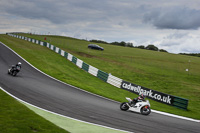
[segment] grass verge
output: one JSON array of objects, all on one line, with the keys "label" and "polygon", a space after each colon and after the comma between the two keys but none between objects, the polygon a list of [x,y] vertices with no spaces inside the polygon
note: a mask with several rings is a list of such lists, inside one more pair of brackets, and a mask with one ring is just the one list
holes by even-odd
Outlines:
[{"label": "grass verge", "polygon": [[0,91],[0,115],[0,132],[3,133],[31,133],[35,132],[40,133],[68,133],[66,130],[62,129],[38,115],[32,111],[16,100],[11,97],[1,90]]},{"label": "grass verge", "polygon": [[27,104],[25,104],[28,108],[32,110],[36,113],[60,127],[69,131],[69,132],[76,133],[89,133],[87,132],[94,133],[123,133],[123,131],[116,130],[99,126],[75,120],[61,116],[56,115],[49,112],[43,111],[45,110],[38,109]]}]

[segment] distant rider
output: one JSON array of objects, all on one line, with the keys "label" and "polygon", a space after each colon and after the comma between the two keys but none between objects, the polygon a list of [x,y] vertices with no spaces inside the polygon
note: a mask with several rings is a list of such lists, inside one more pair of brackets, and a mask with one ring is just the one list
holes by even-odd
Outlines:
[{"label": "distant rider", "polygon": [[19,62],[15,65],[12,65],[12,69],[10,71],[12,72],[15,68],[19,68],[20,71],[21,69],[21,64],[23,63]]},{"label": "distant rider", "polygon": [[142,94],[138,97],[133,99],[131,103],[129,104],[132,106],[134,106],[137,102],[141,102],[145,100],[145,96]]}]

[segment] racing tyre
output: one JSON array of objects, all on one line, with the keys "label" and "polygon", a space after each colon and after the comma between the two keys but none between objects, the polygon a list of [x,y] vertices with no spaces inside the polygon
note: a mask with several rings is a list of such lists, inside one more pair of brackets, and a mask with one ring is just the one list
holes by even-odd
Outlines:
[{"label": "racing tyre", "polygon": [[142,107],[140,111],[142,115],[149,115],[151,112],[151,110],[149,106],[146,106]]},{"label": "racing tyre", "polygon": [[17,71],[13,71],[12,75],[15,76],[17,75]]},{"label": "racing tyre", "polygon": [[130,108],[129,107],[126,102],[122,103],[121,102],[120,108],[121,110],[126,111]]}]

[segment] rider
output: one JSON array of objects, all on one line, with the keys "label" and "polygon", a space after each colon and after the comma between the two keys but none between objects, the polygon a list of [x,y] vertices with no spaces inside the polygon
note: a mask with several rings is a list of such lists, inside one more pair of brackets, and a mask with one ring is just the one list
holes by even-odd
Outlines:
[{"label": "rider", "polygon": [[15,65],[12,65],[12,69],[9,71],[13,71],[15,69],[13,68],[18,68],[18,66],[21,70],[21,64],[23,63],[19,62]]},{"label": "rider", "polygon": [[145,100],[145,96],[142,94],[138,97],[133,99],[131,103],[131,106],[134,106],[137,102],[141,102]]}]

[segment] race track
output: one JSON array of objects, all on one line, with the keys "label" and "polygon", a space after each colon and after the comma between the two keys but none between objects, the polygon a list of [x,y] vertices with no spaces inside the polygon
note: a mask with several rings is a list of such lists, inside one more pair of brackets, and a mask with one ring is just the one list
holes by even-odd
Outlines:
[{"label": "race track", "polygon": [[[152,113],[148,116],[144,116],[140,114],[129,112],[124,112],[119,109],[119,103],[96,96],[80,90],[52,79],[36,70],[28,64],[6,47],[2,44],[0,44],[0,86],[13,95],[29,103],[53,112],[55,112],[67,116],[85,121],[110,127],[127,131],[138,133],[146,132],[151,133],[159,132],[160,133],[186,133],[190,132],[195,133],[199,133],[200,129],[200,123],[180,119],[162,115],[156,113]],[[7,74],[8,69],[12,64],[16,64],[18,61],[22,62],[22,68],[21,72],[16,76],[18,77],[13,77]]]}]

